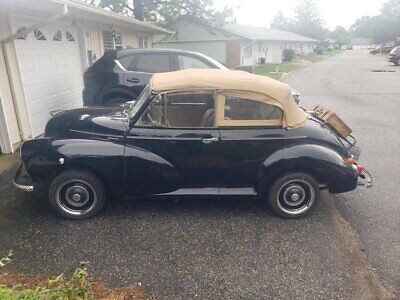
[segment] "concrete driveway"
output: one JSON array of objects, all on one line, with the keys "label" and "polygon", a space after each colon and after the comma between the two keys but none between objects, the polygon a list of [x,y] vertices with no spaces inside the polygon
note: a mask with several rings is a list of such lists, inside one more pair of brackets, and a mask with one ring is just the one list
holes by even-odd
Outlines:
[{"label": "concrete driveway", "polygon": [[[0,179],[0,254],[12,248],[15,254],[12,266],[16,271],[34,274],[57,274],[70,271],[83,260],[91,262],[90,272],[92,277],[114,287],[127,286],[140,283],[148,297],[160,299],[210,298],[214,299],[231,298],[253,299],[280,298],[308,299],[313,298],[394,298],[392,281],[379,269],[383,282],[371,266],[364,251],[365,247],[370,258],[375,264],[369,243],[361,243],[357,234],[341,215],[335,206],[335,202],[340,202],[339,208],[355,227],[364,222],[386,234],[391,230],[385,227],[399,225],[394,216],[396,207],[392,207],[392,212],[373,197],[380,199],[387,193],[379,188],[380,174],[375,168],[376,148],[366,146],[369,127],[363,130],[362,116],[357,116],[354,126],[360,138],[360,145],[365,148],[363,157],[367,165],[375,175],[377,187],[371,191],[359,190],[334,199],[325,193],[319,206],[313,215],[301,220],[283,220],[273,216],[261,202],[250,198],[171,199],[123,201],[110,203],[104,212],[97,217],[86,221],[70,221],[56,217],[49,206],[45,195],[34,195],[17,192],[11,185],[13,169],[2,172]],[[328,86],[329,90],[325,90],[320,82],[345,75],[336,71],[340,68],[354,69],[352,58],[358,57],[355,53],[345,54],[312,66],[288,78],[303,93],[304,103],[320,98],[331,99],[329,107],[336,105],[335,97],[329,97],[333,92],[344,97],[359,99],[350,105],[358,106],[365,100],[361,94],[365,92],[357,85],[356,96],[349,82],[344,83],[352,93],[347,95],[340,86]],[[363,55],[363,63],[377,65],[383,61]],[[376,208],[363,210],[361,203],[369,203]],[[377,116],[373,120],[382,125],[386,122]],[[375,139],[382,138],[385,131],[381,129]],[[382,145],[381,154],[388,154],[388,149]],[[393,217],[391,226],[384,216]],[[381,95],[368,98],[378,102]],[[343,118],[351,120],[351,114],[346,113]],[[390,113],[395,113],[396,108],[392,104]],[[388,188],[393,179],[387,179]],[[385,257],[389,249],[380,254]],[[389,254],[396,255],[394,250]]]},{"label": "concrete driveway", "polygon": [[[347,51],[342,54],[320,63],[311,66],[286,78],[286,82],[303,93],[303,106],[311,108],[316,104],[320,104],[334,111],[349,124],[358,140],[358,144],[363,150],[360,160],[364,165],[374,176],[374,186],[371,190],[359,189],[354,192],[335,197],[337,206],[344,217],[360,235],[368,257],[374,267],[385,281],[400,290],[400,147],[400,68],[386,61],[386,57],[378,55],[374,56],[365,51]],[[387,72],[378,72],[383,70]]]}]

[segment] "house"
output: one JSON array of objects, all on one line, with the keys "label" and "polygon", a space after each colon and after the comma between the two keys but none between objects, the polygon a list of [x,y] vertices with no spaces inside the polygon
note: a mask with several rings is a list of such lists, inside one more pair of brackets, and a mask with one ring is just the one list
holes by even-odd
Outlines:
[{"label": "house", "polygon": [[357,37],[359,38],[352,38],[350,41],[349,45],[355,50],[369,49],[375,47],[373,40],[368,38],[363,38]]},{"label": "house", "polygon": [[154,47],[179,49],[200,52],[205,54],[232,68],[241,65],[253,65],[259,63],[271,63],[276,61],[276,57],[281,60],[283,49],[292,49],[299,54],[308,54],[312,52],[317,42],[316,40],[290,32],[279,30],[269,29],[238,24],[228,24],[220,28],[185,18],[175,24],[175,35],[165,35],[156,39]]},{"label": "house", "polygon": [[138,48],[152,47],[152,35],[172,32],[153,25],[88,5],[77,0],[0,0],[0,38],[1,44],[0,57],[0,144],[2,153],[12,153],[22,140],[31,139],[43,134],[45,125],[50,117],[50,111],[74,108],[82,106],[83,72],[86,67],[102,56],[105,50],[131,47]]}]

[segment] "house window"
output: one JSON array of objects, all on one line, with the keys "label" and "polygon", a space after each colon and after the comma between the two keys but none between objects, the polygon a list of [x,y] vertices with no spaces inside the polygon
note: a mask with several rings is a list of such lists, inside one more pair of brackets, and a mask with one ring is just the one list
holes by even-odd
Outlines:
[{"label": "house window", "polygon": [[[24,26],[23,26],[19,28],[16,33],[20,33],[27,28]],[[23,34],[25,35],[20,36],[18,39],[22,40],[26,40],[27,38],[27,34]]]},{"label": "house window", "polygon": [[42,32],[40,30],[36,29],[35,31],[34,29],[34,35],[36,39],[36,40],[40,40],[42,41],[46,40],[46,38]]},{"label": "house window", "polygon": [[139,48],[149,48],[148,41],[148,36],[144,35],[139,35]]},{"label": "house window", "polygon": [[59,29],[54,35],[53,37],[53,41],[62,41],[62,33]]},{"label": "house window", "polygon": [[68,31],[66,31],[66,36],[68,41],[73,42],[75,41],[75,39],[73,35]]},{"label": "house window", "polygon": [[104,51],[111,50],[122,50],[123,48],[122,41],[122,37],[121,33],[111,30],[104,30],[102,31],[103,41],[103,45]]}]

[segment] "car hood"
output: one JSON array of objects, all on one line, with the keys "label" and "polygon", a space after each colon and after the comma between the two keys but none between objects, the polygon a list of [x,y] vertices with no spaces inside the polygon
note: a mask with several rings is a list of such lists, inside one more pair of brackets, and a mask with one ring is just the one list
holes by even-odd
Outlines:
[{"label": "car hood", "polygon": [[58,113],[47,123],[45,131],[45,137],[56,138],[109,138],[122,137],[128,128],[128,118],[124,111],[124,106],[116,106],[112,107],[94,107],[69,110]]}]

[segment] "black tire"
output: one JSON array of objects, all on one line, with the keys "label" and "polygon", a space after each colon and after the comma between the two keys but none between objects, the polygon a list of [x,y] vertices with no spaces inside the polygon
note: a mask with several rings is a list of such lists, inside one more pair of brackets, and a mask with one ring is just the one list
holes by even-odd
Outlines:
[{"label": "black tire", "polygon": [[67,170],[58,175],[52,182],[49,189],[49,197],[50,203],[55,211],[60,215],[66,218],[73,219],[84,219],[92,217],[102,210],[106,202],[106,191],[102,182],[96,175],[89,171],[75,170]]},{"label": "black tire", "polygon": [[274,213],[281,217],[293,219],[301,218],[310,213],[314,210],[320,198],[320,191],[318,182],[311,176],[305,173],[299,172],[294,172],[292,173],[288,173],[275,180],[270,187],[267,194],[267,202]]},{"label": "black tire", "polygon": [[397,66],[399,66],[400,62],[400,59],[398,59],[393,63]]}]

